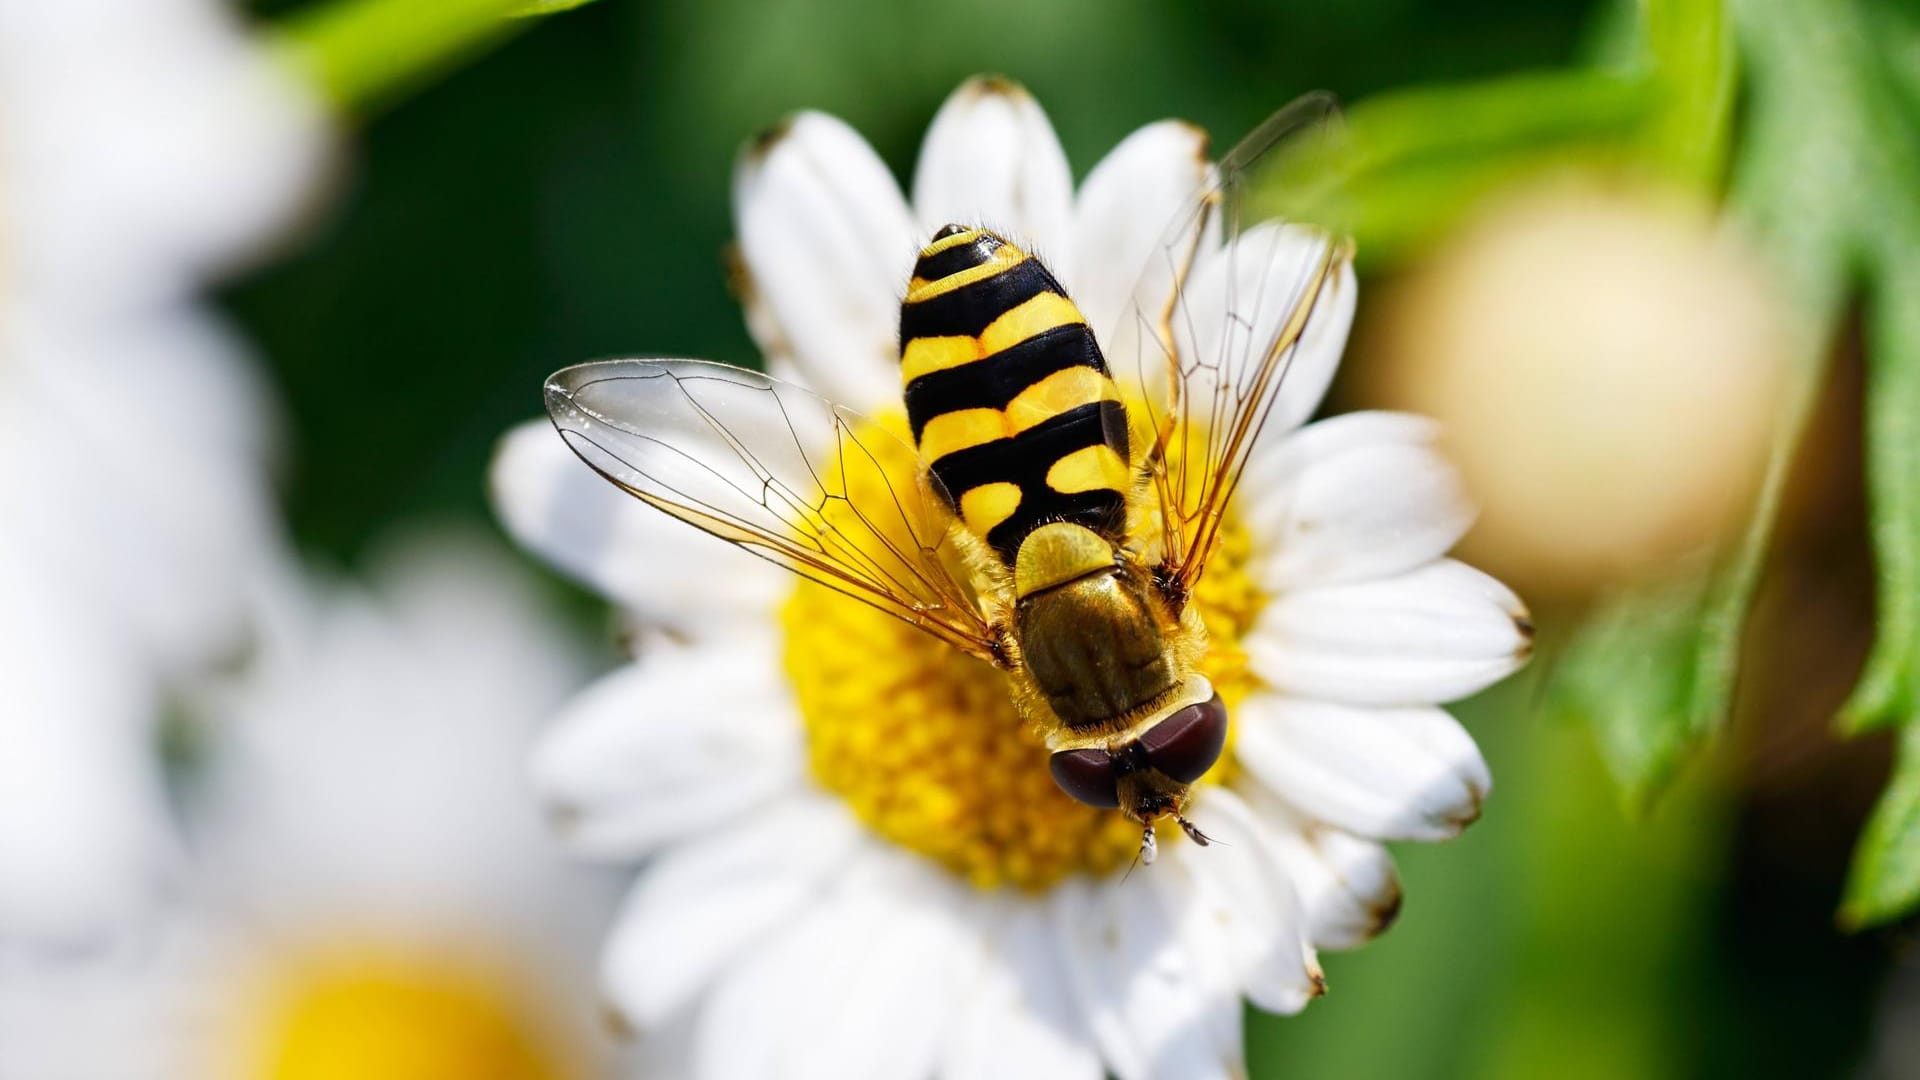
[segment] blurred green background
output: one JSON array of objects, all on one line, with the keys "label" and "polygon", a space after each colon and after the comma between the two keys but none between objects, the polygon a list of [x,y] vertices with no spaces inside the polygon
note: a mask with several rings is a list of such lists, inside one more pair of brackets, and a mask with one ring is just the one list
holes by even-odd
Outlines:
[{"label": "blurred green background", "polygon": [[[756,362],[723,269],[733,148],[797,108],[825,109],[852,122],[904,178],[935,107],[965,75],[996,70],[1027,84],[1050,113],[1078,176],[1133,127],[1170,114],[1199,121],[1223,147],[1301,91],[1327,88],[1352,103],[1400,88],[1564,68],[1612,48],[1623,10],[1505,0],[1177,5],[1119,2],[936,4],[907,2],[658,4],[605,0],[520,29],[485,56],[362,120],[337,205],[298,252],[224,298],[264,352],[292,422],[283,488],[297,540],[310,552],[345,563],[394,520],[428,514],[487,519],[482,480],[494,438],[539,410],[539,380],[557,366],[596,356],[649,353]],[[1838,613],[1837,690],[1783,695],[1777,708],[1739,712],[1732,738],[1691,769],[1646,820],[1629,820],[1588,733],[1537,708],[1553,659],[1462,710],[1497,779],[1485,818],[1456,843],[1399,850],[1408,901],[1399,926],[1361,953],[1326,958],[1331,994],[1295,1020],[1254,1019],[1248,1052],[1255,1076],[1897,1076],[1900,1063],[1869,1063],[1882,981],[1911,943],[1901,927],[1848,936],[1833,922],[1852,842],[1886,776],[1887,743],[1819,738],[1863,653],[1872,609],[1858,466],[1858,357],[1824,397],[1815,427],[1843,450],[1801,463],[1797,481],[1834,501],[1816,528],[1787,530],[1760,594],[1760,607],[1810,588]],[[255,14],[277,17],[301,5],[260,2]],[[1748,650],[1792,651],[1758,632]]]}]

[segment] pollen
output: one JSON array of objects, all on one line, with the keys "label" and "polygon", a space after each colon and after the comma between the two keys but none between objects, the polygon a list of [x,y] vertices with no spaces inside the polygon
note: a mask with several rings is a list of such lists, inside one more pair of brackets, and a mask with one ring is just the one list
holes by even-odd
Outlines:
[{"label": "pollen", "polygon": [[[1031,892],[1043,891],[1074,874],[1105,875],[1126,870],[1140,847],[1140,827],[1117,812],[1079,804],[1055,787],[1042,738],[1014,709],[1003,673],[911,627],[816,583],[801,582],[783,607],[784,663],[803,719],[810,767],[817,782],[840,797],[874,833],[935,861],[982,890],[1009,886]],[[1212,642],[1202,666],[1231,711],[1253,686],[1241,640],[1264,599],[1244,569],[1250,548],[1246,530],[1230,524],[1195,596]],[[1202,783],[1220,782],[1234,771],[1231,732],[1227,751]],[[1162,841],[1178,842],[1176,829]]]}]

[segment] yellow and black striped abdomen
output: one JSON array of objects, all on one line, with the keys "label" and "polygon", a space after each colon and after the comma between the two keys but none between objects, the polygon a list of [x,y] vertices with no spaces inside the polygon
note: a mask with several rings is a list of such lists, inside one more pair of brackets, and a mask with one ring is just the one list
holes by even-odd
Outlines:
[{"label": "yellow and black striped abdomen", "polygon": [[1124,530],[1128,451],[1126,414],[1091,330],[1057,281],[1038,261],[989,231],[946,226],[921,253],[901,313],[902,370],[908,416],[922,460],[944,488],[964,523],[1011,565],[1024,537],[1043,524],[1060,520],[1086,526],[1117,545]]}]

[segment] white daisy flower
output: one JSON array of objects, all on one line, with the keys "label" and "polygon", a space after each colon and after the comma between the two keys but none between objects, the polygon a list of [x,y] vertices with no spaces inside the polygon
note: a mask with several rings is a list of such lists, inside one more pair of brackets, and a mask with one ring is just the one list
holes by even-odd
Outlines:
[{"label": "white daisy flower", "polygon": [[[878,612],[790,576],[624,496],[580,463],[543,420],[509,433],[492,471],[498,511],[515,536],[664,634],[643,638],[637,659],[572,702],[535,756],[535,778],[579,853],[645,863],[602,960],[604,990],[635,1030],[686,1036],[692,1076],[1197,1077],[1242,1075],[1242,1003],[1291,1014],[1325,988],[1316,950],[1355,947],[1388,925],[1401,899],[1385,841],[1447,839],[1476,818],[1491,781],[1473,739],[1437,704],[1470,695],[1520,666],[1529,650],[1525,609],[1501,584],[1444,556],[1472,516],[1427,420],[1400,414],[1360,413],[1295,429],[1314,411],[1336,368],[1354,306],[1355,281],[1342,267],[1307,329],[1197,599],[1213,641],[1203,668],[1232,708],[1230,750],[1197,795],[1192,815],[1219,844],[1168,843],[1158,864],[1127,873],[1141,834],[1125,817],[1076,804],[1052,785],[1045,750],[1014,710],[998,672]],[[775,372],[873,416],[899,411],[899,299],[920,246],[948,221],[986,225],[1045,260],[1113,356],[1132,287],[1167,222],[1209,174],[1205,134],[1181,122],[1154,123],[1121,142],[1074,192],[1066,159],[1041,108],[1016,85],[977,79],[953,94],[926,135],[909,204],[875,154],[845,123],[811,112],[795,118],[742,155],[733,190],[751,327]],[[1299,245],[1245,245],[1203,253],[1186,289],[1200,326],[1235,293],[1298,280]]]},{"label": "white daisy flower", "polygon": [[56,4],[10,4],[0,11],[0,579],[0,683],[8,687],[0,765],[0,938],[82,939],[145,905],[177,854],[153,751],[157,715],[183,678],[242,649],[247,584],[279,543],[267,471],[266,398],[242,346],[195,298],[196,289],[280,232],[310,197],[328,149],[321,110],[218,5],[202,0],[78,0]]},{"label": "white daisy flower", "polygon": [[151,940],[79,963],[0,966],[0,1077],[112,1077],[124,1080],[455,1076],[576,1077],[595,1071],[610,1047],[595,1019],[591,958],[616,896],[607,877],[570,863],[551,837],[526,784],[524,761],[536,724],[583,680],[586,671],[524,573],[493,543],[463,533],[418,535],[376,557],[366,587],[322,580],[281,582],[255,665],[209,704],[205,765],[187,814],[200,872],[186,901],[157,919]]}]

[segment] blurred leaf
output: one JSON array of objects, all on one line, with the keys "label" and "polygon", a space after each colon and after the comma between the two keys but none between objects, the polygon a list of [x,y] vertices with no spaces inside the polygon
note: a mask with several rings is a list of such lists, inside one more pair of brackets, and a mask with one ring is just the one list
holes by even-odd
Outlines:
[{"label": "blurred leaf", "polygon": [[1920,465],[1920,335],[1910,301],[1920,274],[1920,153],[1913,141],[1916,111],[1887,76],[1898,67],[1897,34],[1883,36],[1887,55],[1881,56],[1856,3],[1750,2],[1741,7],[1745,35],[1756,71],[1754,152],[1748,191],[1755,221],[1813,326],[1830,329],[1844,298],[1847,271],[1863,264],[1870,278],[1867,427],[1870,516],[1878,574],[1879,623],[1875,646],[1860,682],[1841,714],[1844,727],[1856,731],[1906,721],[1915,715],[1920,659],[1920,506],[1911,483]]},{"label": "blurred leaf", "polygon": [[1885,60],[1885,73],[1905,100],[1905,109],[1909,116],[1920,113],[1920,9],[1892,0],[1881,0],[1867,8],[1868,32],[1878,43]]},{"label": "blurred leaf", "polygon": [[1578,63],[1595,68],[1628,71],[1645,62],[1646,47],[1640,0],[1605,0],[1595,6],[1575,57]]},{"label": "blurred leaf", "polygon": [[595,0],[523,0],[520,4],[508,14],[514,17],[536,17],[568,11],[597,1]]},{"label": "blurred leaf", "polygon": [[[1865,671],[1840,716],[1843,727],[1854,732],[1906,724],[1897,769],[1857,848],[1841,917],[1853,927],[1888,921],[1920,904],[1920,657],[1920,495],[1913,486],[1920,466],[1920,319],[1911,299],[1920,292],[1920,150],[1913,138],[1920,110],[1894,74],[1914,55],[1899,23],[1868,18],[1873,10],[1855,2],[1817,3],[1807,0],[1751,0],[1742,9],[1759,84],[1783,119],[1774,142],[1799,144],[1805,167],[1796,184],[1784,185],[1774,223],[1787,229],[1821,207],[1839,218],[1828,258],[1863,272],[1868,293],[1866,455],[1869,520],[1877,573],[1878,632]],[[1839,285],[1814,291],[1830,317],[1837,305]]]},{"label": "blurred leaf", "polygon": [[1605,73],[1576,72],[1519,75],[1462,86],[1424,88],[1378,95],[1350,109],[1337,138],[1307,143],[1275,172],[1269,193],[1275,208],[1298,217],[1333,224],[1353,235],[1363,258],[1388,262],[1448,229],[1485,194],[1524,175],[1574,159],[1588,159],[1620,152],[1646,115],[1648,99],[1643,81]]},{"label": "blurred leaf", "polygon": [[1603,758],[1630,814],[1643,815],[1671,779],[1685,755],[1720,726],[1725,711],[1716,681],[1702,677],[1715,669],[1702,663],[1703,627],[1709,603],[1711,577],[1704,568],[1655,586],[1646,586],[1607,601],[1586,619],[1554,668],[1546,705],[1548,713],[1581,721],[1593,730]]},{"label": "blurred leaf", "polygon": [[1901,737],[1895,770],[1859,840],[1840,912],[1841,922],[1848,927],[1857,929],[1889,922],[1920,905],[1920,724],[1908,724]]},{"label": "blurred leaf", "polygon": [[1729,140],[1736,63],[1732,29],[1723,0],[1646,0],[1641,4],[1646,56],[1655,80],[1659,106],[1647,129],[1647,144],[1651,157],[1684,181],[1716,185],[1724,168]]},{"label": "blurred leaf", "polygon": [[[1869,301],[1867,343],[1869,369],[1866,426],[1871,533],[1876,557],[1878,622],[1874,646],[1862,676],[1840,717],[1845,729],[1856,732],[1894,725],[1920,723],[1920,491],[1915,488],[1920,474],[1920,306],[1920,247],[1897,248],[1889,242],[1880,254],[1880,275]],[[1920,192],[1920,176],[1915,176],[1909,191]],[[1919,229],[1905,244],[1920,245]]]},{"label": "blurred leaf", "polygon": [[1862,22],[1836,46],[1849,46],[1850,78],[1832,89],[1834,112],[1851,108],[1865,148],[1854,179],[1857,234],[1870,275],[1867,320],[1868,390],[1866,423],[1869,517],[1878,574],[1878,625],[1874,648],[1858,686],[1842,712],[1842,724],[1853,732],[1920,720],[1920,492],[1914,485],[1920,474],[1920,310],[1914,305],[1920,286],[1920,108],[1888,78],[1901,59],[1890,47],[1878,54]]},{"label": "blurred leaf", "polygon": [[529,24],[522,16],[541,15],[579,6],[588,0],[337,0],[303,9],[279,25],[284,45],[294,65],[309,75],[325,97],[344,110],[361,115],[373,113]]},{"label": "blurred leaf", "polygon": [[1589,70],[1522,74],[1457,86],[1426,87],[1378,95],[1352,107],[1339,139],[1306,148],[1274,176],[1274,196],[1280,207],[1302,217],[1337,225],[1354,236],[1363,259],[1387,263],[1448,229],[1484,195],[1530,173],[1570,163],[1599,164],[1622,159],[1648,160],[1689,183],[1716,184],[1725,162],[1734,87],[1733,37],[1721,0],[1646,0],[1642,7],[1636,60],[1625,71]]}]

